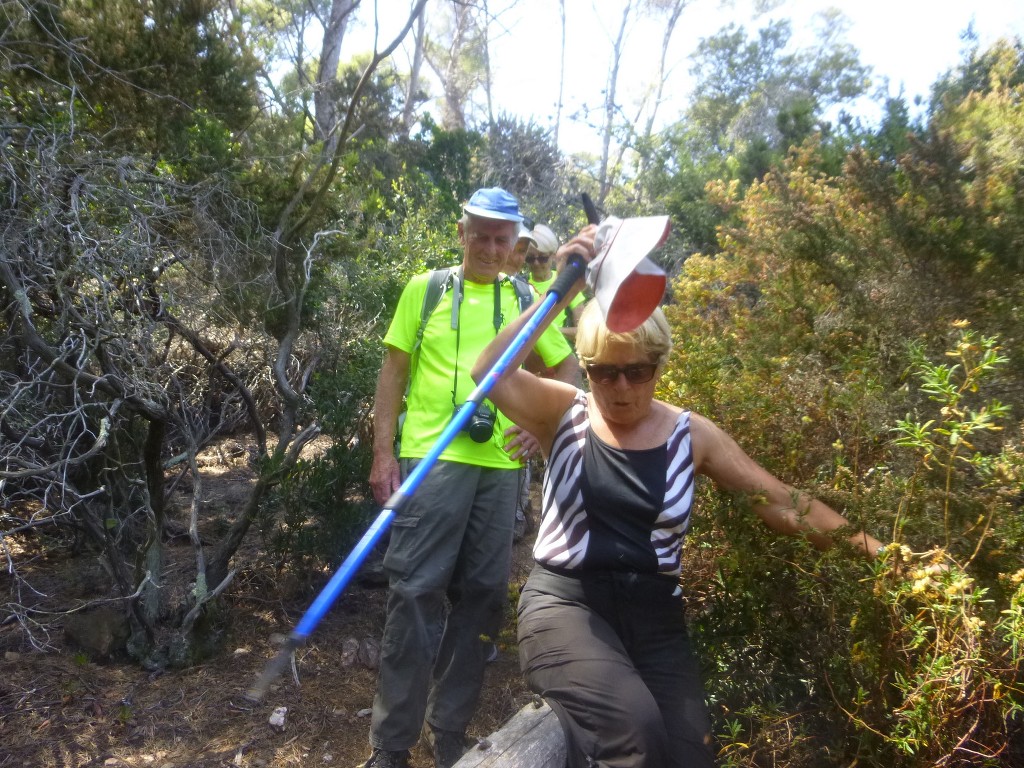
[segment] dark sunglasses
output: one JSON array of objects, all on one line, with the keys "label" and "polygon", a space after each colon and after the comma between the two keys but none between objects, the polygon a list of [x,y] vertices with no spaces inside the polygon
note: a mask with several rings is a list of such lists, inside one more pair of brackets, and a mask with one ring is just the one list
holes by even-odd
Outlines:
[{"label": "dark sunglasses", "polygon": [[652,380],[657,368],[657,363],[639,363],[620,367],[611,365],[599,364],[586,365],[585,369],[589,378],[593,382],[601,384],[608,384],[615,383],[618,379],[620,374],[625,376],[628,383],[635,384],[646,383]]},{"label": "dark sunglasses", "polygon": [[551,258],[547,255],[529,255],[525,259],[526,263],[545,263]]}]

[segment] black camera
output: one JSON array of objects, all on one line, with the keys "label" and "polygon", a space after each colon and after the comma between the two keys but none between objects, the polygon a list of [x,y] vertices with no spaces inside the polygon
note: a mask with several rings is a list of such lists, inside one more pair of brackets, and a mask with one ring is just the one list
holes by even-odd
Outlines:
[{"label": "black camera", "polygon": [[[485,404],[481,403],[471,415],[466,423],[461,428],[466,431],[474,442],[485,443],[491,439],[495,422],[495,412]],[[455,413],[459,412],[462,406],[456,406]]]}]

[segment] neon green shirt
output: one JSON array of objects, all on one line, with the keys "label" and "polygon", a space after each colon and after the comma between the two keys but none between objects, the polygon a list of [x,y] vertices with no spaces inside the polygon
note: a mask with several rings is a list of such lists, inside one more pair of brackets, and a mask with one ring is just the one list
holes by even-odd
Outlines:
[{"label": "neon green shirt", "polygon": [[[459,333],[452,329],[452,307],[454,290],[447,290],[427,321],[407,398],[407,412],[402,431],[400,457],[405,458],[422,458],[427,454],[453,416],[456,404],[461,407],[476,386],[470,374],[471,367],[484,347],[494,339],[494,283],[483,285],[465,281],[459,317]],[[499,411],[491,441],[484,443],[475,443],[466,432],[460,431],[441,455],[439,459],[491,468],[512,469],[520,467],[519,461],[511,461],[504,450],[504,430],[513,423]],[[384,338],[384,343],[410,354],[413,350],[430,273],[414,276],[404,289],[391,324]],[[549,326],[537,342],[536,349],[546,366],[555,366],[571,354],[571,349],[558,330]],[[518,301],[511,285],[504,279],[501,283],[501,326],[519,314]],[[457,390],[454,396],[456,349],[458,361]],[[493,403],[484,401],[493,410]]]},{"label": "neon green shirt", "polygon": [[[563,324],[567,326],[572,325],[571,321],[572,315],[571,311],[582,304],[587,300],[581,291],[571,300],[565,312],[565,320]],[[552,270],[551,275],[546,281],[537,281],[530,277],[529,282],[542,297],[557,277],[557,272]]]}]

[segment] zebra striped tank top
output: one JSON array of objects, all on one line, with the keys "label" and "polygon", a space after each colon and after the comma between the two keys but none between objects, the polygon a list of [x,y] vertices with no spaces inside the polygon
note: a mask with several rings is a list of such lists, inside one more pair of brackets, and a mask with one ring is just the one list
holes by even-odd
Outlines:
[{"label": "zebra striped tank top", "polygon": [[[636,451],[619,449],[605,444],[591,432],[586,393],[580,390],[563,417],[556,432],[543,480],[542,516],[533,552],[537,563],[561,571],[628,570],[678,576],[681,571],[682,541],[689,527],[694,488],[694,478],[689,411],[681,412],[666,443],[652,450]],[[664,485],[647,477],[652,466],[664,471]]]}]

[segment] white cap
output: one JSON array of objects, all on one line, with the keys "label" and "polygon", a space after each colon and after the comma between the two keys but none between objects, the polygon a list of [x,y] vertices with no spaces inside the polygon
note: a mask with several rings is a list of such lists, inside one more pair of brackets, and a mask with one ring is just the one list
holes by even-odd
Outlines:
[{"label": "white cap", "polygon": [[660,304],[667,282],[665,272],[646,257],[650,252],[664,243],[671,228],[669,216],[626,218],[607,217],[599,226],[595,241],[596,257],[587,268],[587,282],[604,315],[607,327],[614,332],[629,332],[640,326]]},{"label": "white cap", "polygon": [[520,222],[518,229],[517,241],[525,239],[531,242],[535,246],[537,246],[537,240],[532,231]]},{"label": "white cap", "polygon": [[558,250],[560,244],[558,238],[552,230],[547,226],[543,224],[536,224],[532,231],[534,243],[539,251],[546,254],[552,254]]}]

